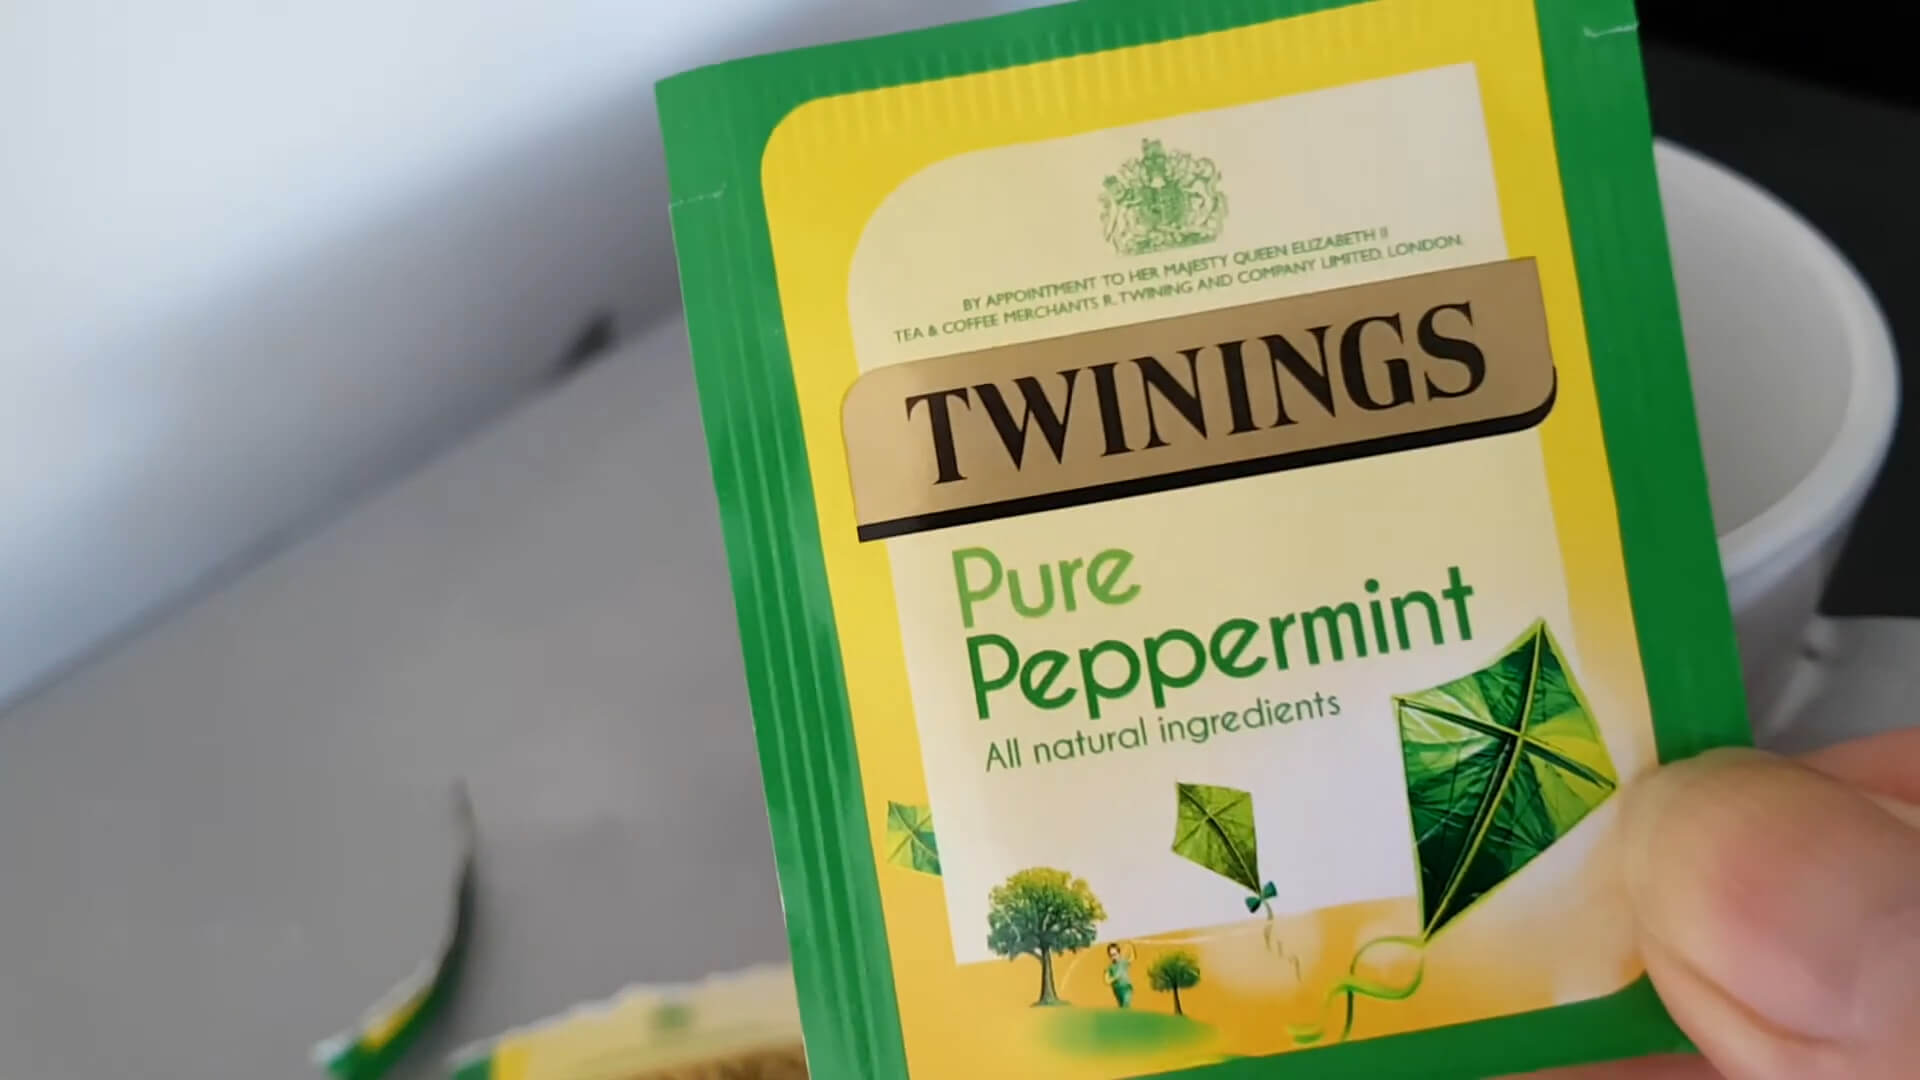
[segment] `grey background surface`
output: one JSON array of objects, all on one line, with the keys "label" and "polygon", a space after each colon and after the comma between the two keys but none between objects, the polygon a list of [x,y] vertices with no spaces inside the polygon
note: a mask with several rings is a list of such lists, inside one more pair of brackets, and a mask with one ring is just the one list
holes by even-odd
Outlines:
[{"label": "grey background surface", "polygon": [[653,332],[286,553],[0,722],[0,1076],[25,1080],[260,1080],[307,1075],[310,1044],[344,1026],[425,957],[441,928],[454,849],[444,798],[452,777],[469,782],[480,830],[479,935],[454,1016],[406,1074],[436,1076],[440,1051],[643,981],[672,980],[786,956],[716,512],[681,328]]}]

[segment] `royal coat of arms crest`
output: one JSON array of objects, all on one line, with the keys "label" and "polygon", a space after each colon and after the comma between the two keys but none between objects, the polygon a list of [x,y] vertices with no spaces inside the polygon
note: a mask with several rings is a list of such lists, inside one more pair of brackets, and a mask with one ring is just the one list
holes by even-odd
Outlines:
[{"label": "royal coat of arms crest", "polygon": [[1140,255],[1210,242],[1218,238],[1225,221],[1228,205],[1218,168],[1211,159],[1165,148],[1158,139],[1143,139],[1140,156],[1126,161],[1115,174],[1105,177],[1101,198],[1102,224],[1106,238],[1121,255]]}]

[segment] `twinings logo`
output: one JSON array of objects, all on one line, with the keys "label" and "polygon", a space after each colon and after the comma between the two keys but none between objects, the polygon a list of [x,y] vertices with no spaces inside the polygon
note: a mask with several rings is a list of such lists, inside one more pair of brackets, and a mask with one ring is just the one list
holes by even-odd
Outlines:
[{"label": "twinings logo", "polygon": [[1541,423],[1553,406],[1557,384],[1534,260],[1523,258],[875,369],[857,380],[844,402],[843,419],[860,540],[876,539],[1519,431]]}]

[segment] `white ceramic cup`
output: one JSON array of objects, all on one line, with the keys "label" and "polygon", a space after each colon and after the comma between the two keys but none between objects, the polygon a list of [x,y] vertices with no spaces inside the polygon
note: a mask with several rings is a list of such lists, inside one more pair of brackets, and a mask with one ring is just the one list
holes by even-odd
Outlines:
[{"label": "white ceramic cup", "polygon": [[1880,468],[1896,427],[1899,373],[1891,333],[1868,287],[1828,240],[1779,200],[1745,179],[1696,153],[1662,141],[1656,151],[1716,525],[1739,639],[1750,712],[1759,731],[1780,735],[1795,723],[1785,692],[1845,535]]}]

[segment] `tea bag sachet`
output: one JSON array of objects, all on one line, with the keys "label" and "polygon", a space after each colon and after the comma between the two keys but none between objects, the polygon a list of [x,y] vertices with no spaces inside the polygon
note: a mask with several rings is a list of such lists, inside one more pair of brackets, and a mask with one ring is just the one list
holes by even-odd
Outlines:
[{"label": "tea bag sachet", "polygon": [[463,782],[453,787],[451,819],[457,845],[444,934],[434,953],[372,1006],[353,1028],[321,1042],[312,1050],[314,1063],[337,1080],[376,1080],[387,1075],[418,1040],[425,1029],[443,1012],[458,983],[472,933],[477,845],[476,825],[469,795]]},{"label": "tea bag sachet", "polygon": [[457,1055],[453,1067],[454,1080],[804,1080],[808,1077],[790,971],[782,967],[764,967],[716,975],[693,985],[661,987],[637,986],[604,1003],[588,1005]]},{"label": "tea bag sachet", "polygon": [[687,320],[730,563],[809,1060],[816,1075],[877,1080],[1047,1076],[1483,1077],[1683,1047],[1648,980],[1607,855],[1624,786],[1661,762],[1748,737],[1662,222],[1632,8],[1626,0],[1088,0],[925,31],[737,61],[678,75],[658,87]]}]

